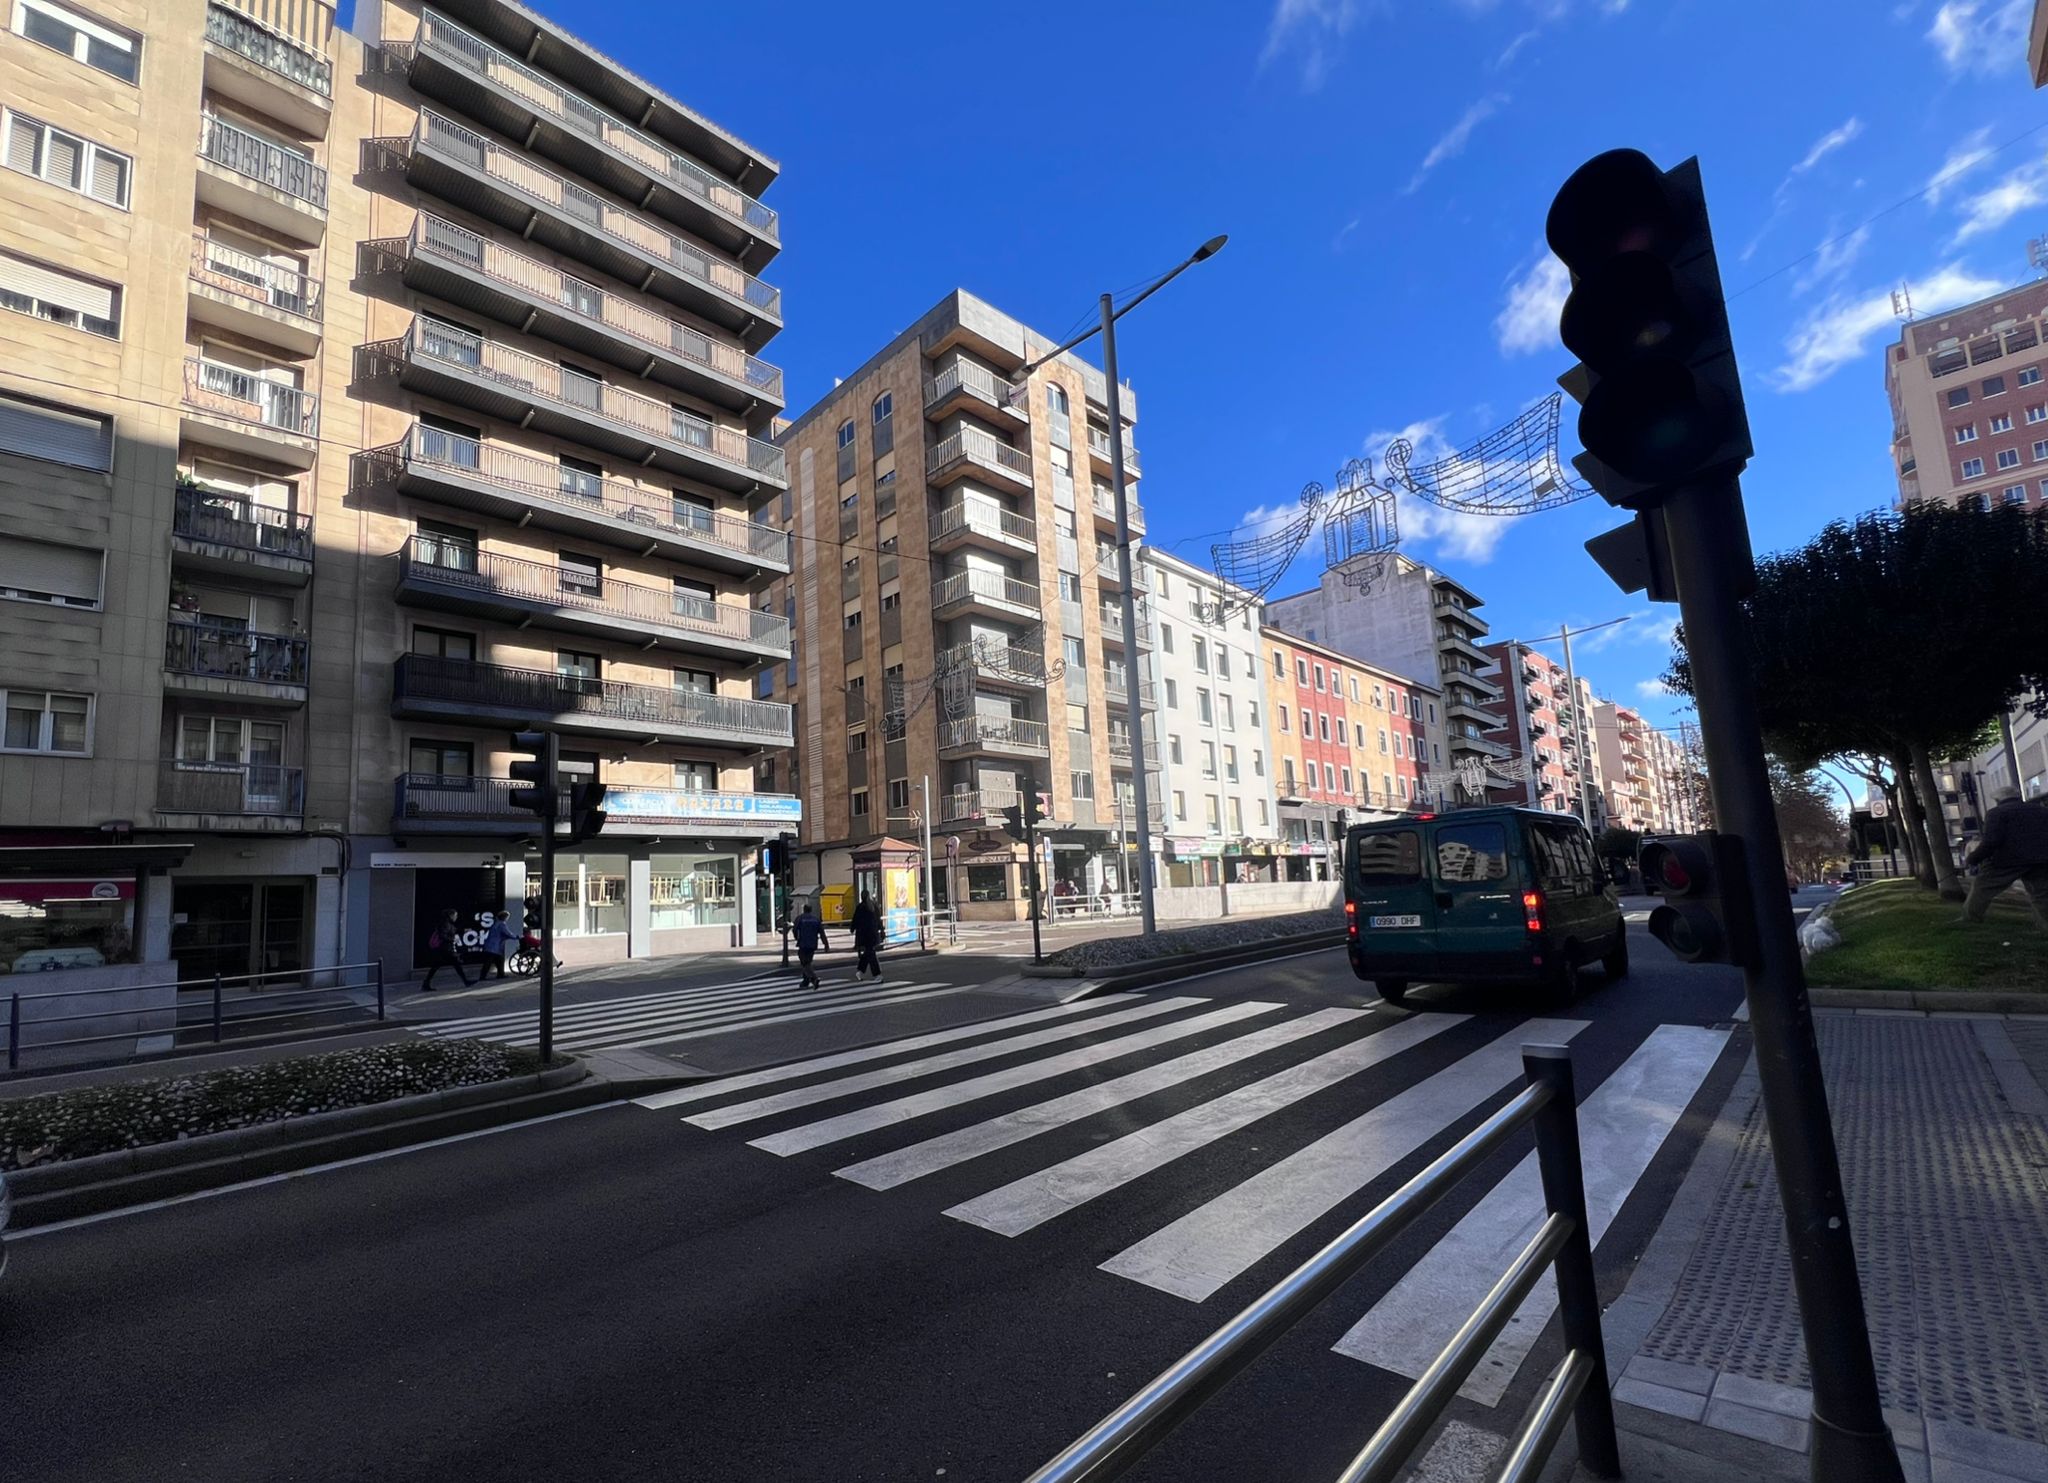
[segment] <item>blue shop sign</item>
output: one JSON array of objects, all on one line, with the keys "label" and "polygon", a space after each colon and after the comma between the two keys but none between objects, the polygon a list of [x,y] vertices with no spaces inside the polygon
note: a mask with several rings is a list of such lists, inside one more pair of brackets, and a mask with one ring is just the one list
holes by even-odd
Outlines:
[{"label": "blue shop sign", "polygon": [[724,792],[609,787],[603,805],[607,813],[623,818],[650,820],[701,820],[770,823],[795,827],[801,820],[801,801],[793,797]]}]

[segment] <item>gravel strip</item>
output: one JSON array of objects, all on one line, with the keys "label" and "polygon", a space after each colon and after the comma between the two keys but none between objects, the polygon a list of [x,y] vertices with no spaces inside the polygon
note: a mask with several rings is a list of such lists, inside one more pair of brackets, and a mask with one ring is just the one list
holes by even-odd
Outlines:
[{"label": "gravel strip", "polygon": [[1342,910],[1319,911],[1208,924],[1141,935],[1096,939],[1071,946],[1047,956],[1049,964],[1086,969],[1108,968],[1164,957],[1194,954],[1342,927]]}]

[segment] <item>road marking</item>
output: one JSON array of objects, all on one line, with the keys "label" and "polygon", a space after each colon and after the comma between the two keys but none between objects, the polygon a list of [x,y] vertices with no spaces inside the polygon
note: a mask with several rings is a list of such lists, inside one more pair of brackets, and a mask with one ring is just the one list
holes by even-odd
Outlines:
[{"label": "road marking", "polygon": [[1050,1044],[1107,1028],[1209,1002],[1199,998],[1172,998],[1138,1005],[1079,1023],[1069,1023],[1015,1037],[854,1076],[837,1079],[685,1117],[685,1121],[709,1131],[806,1106]]},{"label": "road marking", "polygon": [[1201,1302],[1521,1075],[1521,1045],[1567,1041],[1587,1027],[1586,1021],[1534,1019],[1522,1023],[1478,1051],[1270,1166],[1101,1264],[1101,1269],[1194,1301]]},{"label": "road marking", "polygon": [[1248,1001],[1037,1061],[862,1108],[752,1141],[751,1146],[784,1156],[839,1141],[1030,1084],[1053,1078],[1283,1008],[1279,1003]]},{"label": "road marking", "polygon": [[[583,1049],[627,1049],[860,1011],[865,1009],[966,992],[966,987],[941,984],[876,993],[871,990],[864,995],[771,1015],[751,1014],[746,1017],[668,1029],[652,1028],[622,1038],[615,1036],[590,1040]],[[817,1005],[821,995],[794,1002],[808,1006]]]},{"label": "road marking", "polygon": [[[617,1036],[642,1034],[650,1028],[704,1024],[778,1011],[792,1006],[857,1005],[889,999],[920,990],[952,987],[946,982],[884,990],[850,986],[835,990],[779,990],[725,1003],[710,1005],[685,1005],[669,1011],[637,1011],[621,1016],[566,1022],[556,1019],[557,1040],[573,1035],[583,1042],[595,1044]],[[525,1039],[510,1042],[531,1044],[537,1036],[537,1018],[530,1017],[518,1032]]]},{"label": "road marking", "polygon": [[1039,1134],[1210,1073],[1340,1025],[1350,1024],[1370,1013],[1364,1010],[1325,1009],[1273,1026],[1057,1098],[834,1171],[840,1177],[873,1189],[886,1189],[1020,1142]]},{"label": "road marking", "polygon": [[[729,1001],[743,1001],[783,986],[756,981],[699,986],[556,1006],[557,1026],[621,1015]],[[534,1022],[538,1006],[529,1006],[522,1009],[435,1023],[423,1028],[423,1033],[447,1035],[454,1032],[488,1029],[516,1029]],[[828,987],[852,986],[854,979],[832,980]]]},{"label": "road marking", "polygon": [[947,1210],[946,1215],[1013,1237],[1286,1107],[1387,1060],[1464,1021],[1467,1015],[1414,1015],[1335,1050],[1204,1103]]},{"label": "road marking", "polygon": [[[1333,1346],[1339,1353],[1415,1379],[1424,1373],[1546,1218],[1539,1161],[1533,1151],[1507,1175]],[[1577,1109],[1590,1241],[1597,1244],[1723,1051],[1729,1032],[1692,1026],[1660,1025]],[[1545,1280],[1527,1297],[1460,1394],[1497,1406],[1557,1305],[1555,1285]]]}]

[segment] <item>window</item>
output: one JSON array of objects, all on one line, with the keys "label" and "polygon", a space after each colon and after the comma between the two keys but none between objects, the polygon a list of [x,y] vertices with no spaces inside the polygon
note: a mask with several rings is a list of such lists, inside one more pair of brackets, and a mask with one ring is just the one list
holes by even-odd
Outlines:
[{"label": "window", "polygon": [[2026,504],[2026,490],[2024,485],[2007,486],[2002,492],[2003,502],[2010,504]]},{"label": "window", "polygon": [[1308,663],[1305,658],[1296,657],[1297,684],[1303,687],[1307,687],[1309,683]]},{"label": "window", "polygon": [[672,784],[678,791],[699,792],[715,790],[717,785],[716,770],[713,764],[705,761],[680,761],[672,764]]},{"label": "window", "polygon": [[1226,780],[1234,782],[1239,780],[1237,753],[1235,745],[1225,744],[1222,749],[1223,757],[1223,774]]},{"label": "window", "polygon": [[1226,800],[1228,833],[1234,836],[1243,834],[1242,802],[1234,797]]},{"label": "window", "polygon": [[842,485],[855,476],[855,430],[853,420],[849,418],[842,423],[837,432],[837,478]]},{"label": "window", "polygon": [[1296,778],[1294,762],[1291,757],[1282,760],[1282,780],[1281,793],[1288,795],[1294,794],[1296,788]]},{"label": "window", "polygon": [[1379,750],[1382,755],[1388,754],[1388,733],[1382,728],[1378,733],[1378,738]]},{"label": "window", "polygon": [[[1159,625],[1162,650],[1167,653],[1175,653],[1174,633],[1170,625],[1163,622]],[[1078,599],[1078,577],[1077,580],[1076,596]],[[1200,666],[1206,673],[1206,665]],[[1198,639],[1196,644],[1200,645],[1202,641]]]},{"label": "window", "polygon": [[892,814],[908,810],[910,803],[910,783],[908,777],[889,780],[888,788],[889,807]]},{"label": "window", "polygon": [[132,35],[109,28],[50,0],[15,0],[12,28],[19,34],[114,77],[132,83],[137,80],[139,43]]},{"label": "window", "polygon": [[109,338],[119,338],[121,289],[41,265],[8,252],[0,252],[0,307]]},{"label": "window", "polygon": [[871,438],[873,455],[878,458],[893,448],[893,394],[885,392],[875,398],[872,407],[872,423]]},{"label": "window", "polygon": [[1279,731],[1283,734],[1289,732],[1289,719],[1290,713],[1289,709],[1283,706],[1277,713]]},{"label": "window", "polygon": [[1371,698],[1372,704],[1375,708],[1384,709],[1382,688],[1376,684],[1372,688]]},{"label": "window", "polygon": [[1382,773],[1383,786],[1382,799],[1390,803],[1396,795],[1393,775],[1389,773]]},{"label": "window", "polygon": [[1216,648],[1215,659],[1217,676],[1224,679],[1231,679],[1231,668],[1228,648],[1220,644]]},{"label": "window", "polygon": [[1058,590],[1060,598],[1066,601],[1079,602],[1081,598],[1081,589],[1079,575],[1062,571],[1058,573]]},{"label": "window", "polygon": [[1335,740],[1342,745],[1348,745],[1348,735],[1346,719],[1340,716],[1335,721]]},{"label": "window", "polygon": [[1214,779],[1217,775],[1217,756],[1215,742],[1203,741],[1202,748],[1201,776],[1206,779]]},{"label": "window", "polygon": [[1233,698],[1227,694],[1218,694],[1220,725],[1226,729],[1235,730],[1234,704]]},{"label": "window", "polygon": [[1360,688],[1357,676],[1353,675],[1348,677],[1349,698],[1354,703],[1360,703]]},{"label": "window", "polygon": [[1177,683],[1173,678],[1169,677],[1164,680],[1164,689],[1166,705],[1171,709],[1178,709]]},{"label": "window", "polygon": [[1967,405],[1971,400],[1971,394],[1968,387],[1958,387],[1948,390],[1947,395],[1947,406],[1952,409]]},{"label": "window", "polygon": [[1307,792],[1319,792],[1318,775],[1316,766],[1313,762],[1303,759],[1303,773]]},{"label": "window", "polygon": [[2016,378],[2016,384],[2020,386],[2026,386],[2038,384],[2042,379],[2042,370],[2038,367],[2030,367],[2020,371]]},{"label": "window", "polygon": [[411,652],[419,656],[472,662],[475,658],[476,637],[468,633],[421,626],[415,626]]},{"label": "window", "polygon": [[709,695],[717,693],[717,679],[714,672],[681,668],[674,668],[672,675],[672,688],[676,690]]},{"label": "window", "polygon": [[1984,397],[1989,397],[2003,394],[2006,388],[2003,375],[1988,377],[1981,383],[1981,392]]},{"label": "window", "polygon": [[127,208],[131,165],[129,157],[10,110],[6,117],[5,160],[7,167],[123,209]]},{"label": "window", "polygon": [[1263,753],[1261,749],[1254,749],[1252,753],[1252,769],[1254,777],[1264,777]]},{"label": "window", "polygon": [[2048,459],[2048,440],[2039,440],[2032,445],[2032,458],[2037,461]]},{"label": "window", "polygon": [[1090,800],[1094,799],[1092,771],[1070,771],[1070,796],[1078,800]]},{"label": "window", "polygon": [[866,818],[869,811],[869,790],[863,787],[851,789],[850,800],[851,816],[856,819]]},{"label": "window", "polygon": [[4,693],[4,737],[0,737],[4,750],[82,755],[89,751],[91,697],[83,695],[7,689]]},{"label": "window", "polygon": [[1205,796],[1205,819],[1206,831],[1211,834],[1221,833],[1221,809],[1218,795],[1211,794]]},{"label": "window", "polygon": [[601,657],[596,654],[577,651],[557,650],[557,671],[559,687],[566,692],[583,695],[601,694]]},{"label": "window", "polygon": [[103,558],[100,550],[55,544],[9,536],[0,536],[0,598],[88,609],[99,607],[101,601]]},{"label": "window", "polygon": [[1972,458],[1961,461],[1959,469],[1959,476],[1964,479],[1969,479],[1983,476],[1984,466],[1982,458]]},{"label": "window", "polygon": [[1325,670],[1321,664],[1315,664],[1314,669],[1314,688],[1319,693],[1323,693],[1325,689]]},{"label": "window", "polygon": [[1325,762],[1322,766],[1325,787],[1324,791],[1334,795],[1337,791],[1336,773],[1332,764]]},{"label": "window", "polygon": [[1177,821],[1184,822],[1188,819],[1186,795],[1183,790],[1173,790],[1173,806],[1174,816]]},{"label": "window", "polygon": [[[241,747],[241,722],[229,718],[188,716],[183,719],[179,756],[183,760],[238,761],[239,751],[227,755],[223,749],[228,746]],[[466,742],[414,738],[408,746],[408,772],[417,776],[463,779],[475,776],[473,744]]]},{"label": "window", "polygon": [[1258,704],[1257,700],[1249,700],[1247,704],[1247,723],[1250,727],[1255,729],[1259,727],[1260,721]]},{"label": "window", "polygon": [[[602,591],[601,563],[595,558],[562,551],[558,556],[559,587],[564,594],[594,598],[600,596]],[[683,611],[680,603],[682,589],[678,588],[678,611]]]},{"label": "window", "polygon": [[75,412],[34,401],[0,393],[0,452],[91,470],[111,470],[112,419]]},{"label": "window", "polygon": [[1436,835],[1436,875],[1442,883],[1477,883],[1504,880],[1508,876],[1507,839],[1504,826],[1496,823],[1447,823],[1438,824]]},{"label": "window", "polygon": [[1168,754],[1169,762],[1173,765],[1184,765],[1182,738],[1177,734],[1168,734]]},{"label": "window", "polygon": [[2012,422],[2010,414],[2001,413],[1991,418],[1988,425],[1988,431],[1993,434],[2004,432],[2009,432],[2012,428]]},{"label": "window", "polygon": [[857,606],[844,611],[844,627],[846,631],[858,631],[862,626],[862,612]]},{"label": "window", "polygon": [[2029,424],[2037,424],[2048,420],[2048,404],[2035,404],[2025,408],[2025,421]]},{"label": "window", "polygon": [[1964,424],[1956,427],[1953,431],[1954,443],[1961,444],[1976,440],[1977,434],[1974,424]]},{"label": "window", "polygon": [[1258,824],[1263,827],[1269,824],[1268,808],[1265,799],[1255,799],[1255,805]]},{"label": "window", "polygon": [[1309,739],[1314,735],[1311,714],[1304,708],[1299,711],[1300,733],[1304,739]]},{"label": "window", "polygon": [[1280,650],[1274,650],[1272,657],[1274,678],[1284,679],[1286,672],[1284,655]]},{"label": "window", "polygon": [[849,732],[848,741],[848,755],[854,755],[864,754],[868,749],[868,735],[864,726],[856,728]]},{"label": "window", "polygon": [[971,902],[994,902],[1008,899],[1008,867],[1003,865],[969,865],[967,869],[967,899]]},{"label": "window", "polygon": [[1197,701],[1198,719],[1206,724],[1214,721],[1212,697],[1211,692],[1205,688],[1197,688]]},{"label": "window", "polygon": [[1341,768],[1342,790],[1347,796],[1353,792],[1353,773],[1349,766]]},{"label": "window", "polygon": [[1327,713],[1318,713],[1318,732],[1320,740],[1327,742],[1331,740],[1330,719]]},{"label": "window", "polygon": [[2001,470],[2015,468],[2020,464],[2021,458],[2017,449],[2006,449],[1998,452],[1996,456],[1996,467]]}]

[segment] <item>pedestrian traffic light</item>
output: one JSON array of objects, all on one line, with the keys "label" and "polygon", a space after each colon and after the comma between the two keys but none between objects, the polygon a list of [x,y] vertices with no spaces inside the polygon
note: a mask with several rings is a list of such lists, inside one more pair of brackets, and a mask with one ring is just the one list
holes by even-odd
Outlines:
[{"label": "pedestrian traffic light", "polygon": [[604,828],[607,816],[602,806],[608,790],[604,783],[593,778],[586,778],[575,782],[570,791],[570,831],[563,843],[575,844],[596,836]]},{"label": "pedestrian traffic light", "polygon": [[1549,245],[1571,274],[1572,287],[1559,319],[1561,339],[1580,360],[1559,382],[1582,406],[1577,430],[1584,450],[1573,464],[1609,502],[1631,509],[1653,508],[1684,487],[1738,473],[1753,452],[1697,160],[1663,171],[1638,150],[1613,150],[1589,160],[1569,178],[1552,202],[1545,229]]},{"label": "pedestrian traffic light", "polygon": [[1022,794],[1023,820],[1027,830],[1035,832],[1050,815],[1051,801],[1049,791],[1029,789]]},{"label": "pedestrian traffic light", "polygon": [[515,756],[508,769],[508,776],[515,782],[526,785],[510,791],[509,801],[513,807],[532,813],[551,827],[559,815],[559,793],[558,789],[559,739],[553,732],[523,731],[511,735],[511,748]]},{"label": "pedestrian traffic light", "polygon": [[1022,805],[1010,805],[998,810],[1004,821],[1002,826],[1003,832],[1013,839],[1022,843],[1026,838]]},{"label": "pedestrian traffic light", "polygon": [[1646,883],[1654,883],[1664,901],[1650,914],[1649,932],[1684,962],[1723,962],[1755,967],[1758,959],[1757,934],[1742,840],[1736,836],[1707,831],[1693,835],[1665,837],[1646,841],[1639,856],[1639,867]]}]

